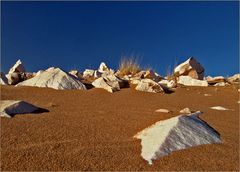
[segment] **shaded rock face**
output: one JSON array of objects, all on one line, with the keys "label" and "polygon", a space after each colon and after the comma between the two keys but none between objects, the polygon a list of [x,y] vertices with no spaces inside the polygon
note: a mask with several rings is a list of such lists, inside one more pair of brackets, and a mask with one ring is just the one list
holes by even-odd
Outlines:
[{"label": "shaded rock face", "polygon": [[119,86],[118,82],[108,81],[102,77],[101,77],[97,79],[91,84],[96,88],[101,88],[106,90],[111,93],[115,92],[116,91],[120,90],[120,86]]},{"label": "shaded rock face", "polygon": [[206,123],[206,122],[202,120],[198,117],[202,112],[197,112],[192,114],[186,115],[182,115],[158,122],[151,126],[136,134],[133,138],[141,139],[142,150],[141,155],[149,164],[152,164],[152,161],[164,156],[169,155],[171,152],[196,146],[200,145],[216,143],[221,143],[220,134]]},{"label": "shaded rock face", "polygon": [[192,57],[191,57],[186,61],[177,66],[174,70],[174,75],[177,76],[190,76],[192,78],[202,80],[204,77],[204,69],[199,62],[198,62]]},{"label": "shaded rock face", "polygon": [[35,106],[24,101],[20,101],[19,99],[18,101],[12,100],[1,100],[0,103],[0,116],[3,117],[13,117],[11,116],[17,114],[21,114],[30,113],[35,111],[39,108]]},{"label": "shaded rock face", "polygon": [[24,80],[21,78],[21,74],[19,73],[13,72],[15,73],[10,73],[6,75],[6,76],[8,80],[8,84],[13,85],[14,85]]},{"label": "shaded rock face", "polygon": [[24,73],[25,71],[25,69],[21,61],[22,60],[18,60],[15,64],[9,71],[8,73],[10,74],[11,73]]},{"label": "shaded rock face", "polygon": [[204,80],[200,80],[194,79],[189,76],[179,76],[178,79],[177,83],[178,82],[180,84],[187,86],[208,86],[208,82]]},{"label": "shaded rock face", "polygon": [[41,73],[32,78],[22,82],[16,85],[17,86],[27,86],[46,87],[61,90],[80,89],[86,89],[85,85],[80,82],[80,80],[65,72],[59,68],[49,68],[48,70],[44,71]]},{"label": "shaded rock face", "polygon": [[102,88],[112,93],[116,91],[119,91],[121,87],[122,88],[125,87],[128,82],[126,82],[123,80],[117,77],[113,74],[103,73],[101,77],[95,80],[92,84],[94,87],[98,88]]},{"label": "shaded rock face", "polygon": [[8,85],[8,80],[4,73],[2,71],[0,74],[1,78],[0,79],[0,85]]},{"label": "shaded rock face", "polygon": [[161,85],[154,81],[150,79],[142,79],[135,88],[136,90],[141,91],[149,92],[153,93],[157,93],[164,92],[164,90]]}]

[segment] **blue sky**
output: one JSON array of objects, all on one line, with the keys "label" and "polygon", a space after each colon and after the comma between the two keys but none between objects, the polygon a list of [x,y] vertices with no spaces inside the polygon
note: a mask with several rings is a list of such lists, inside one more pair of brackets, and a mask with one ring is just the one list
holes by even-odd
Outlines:
[{"label": "blue sky", "polygon": [[189,56],[193,56],[205,67],[206,75],[222,75],[226,76],[239,72],[239,22],[239,15],[238,2],[146,2],[43,2],[1,2],[2,8],[1,29],[2,33],[1,52],[1,65],[2,71],[7,72],[19,57],[24,63],[25,67],[28,71],[35,71],[53,66],[60,67],[65,70],[69,70],[75,68],[82,71],[87,68],[97,68],[102,60],[112,68],[117,68],[121,57],[133,55],[137,57],[142,66],[146,68],[150,67],[163,75],[176,63],[184,62]]}]

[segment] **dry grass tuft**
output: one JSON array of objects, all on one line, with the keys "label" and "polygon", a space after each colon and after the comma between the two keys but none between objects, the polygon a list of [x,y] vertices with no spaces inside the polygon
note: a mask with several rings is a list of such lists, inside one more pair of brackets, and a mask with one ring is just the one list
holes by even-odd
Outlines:
[{"label": "dry grass tuft", "polygon": [[131,75],[129,74],[133,75],[141,71],[140,65],[139,64],[136,58],[132,57],[122,57],[119,64],[119,69],[120,73],[122,76],[127,75]]}]

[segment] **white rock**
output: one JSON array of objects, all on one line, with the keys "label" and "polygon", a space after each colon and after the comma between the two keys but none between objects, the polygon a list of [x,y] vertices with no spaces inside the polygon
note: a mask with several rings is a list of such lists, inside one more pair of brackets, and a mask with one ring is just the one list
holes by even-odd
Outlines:
[{"label": "white rock", "polygon": [[12,68],[10,69],[8,73],[10,74],[13,73],[24,73],[25,71],[25,69],[21,61],[22,60],[18,60]]},{"label": "white rock", "polygon": [[160,81],[157,83],[166,85],[170,82],[168,80],[164,79]]},{"label": "white rock", "polygon": [[3,117],[11,117],[13,115],[17,114],[21,114],[30,113],[38,109],[39,108],[35,106],[24,101],[17,100],[19,101],[11,100],[1,100],[0,103],[0,116]]},{"label": "white rock", "polygon": [[8,80],[4,73],[2,71],[0,74],[1,78],[0,76],[0,85],[8,85]]},{"label": "white rock", "polygon": [[204,80],[200,80],[194,79],[189,76],[179,76],[178,79],[177,83],[178,82],[180,84],[187,86],[208,86],[208,82]]},{"label": "white rock", "polygon": [[175,81],[173,80],[172,80],[167,83],[167,87],[171,88],[175,88],[177,85]]},{"label": "white rock", "polygon": [[76,70],[72,70],[68,72],[70,73],[68,74],[74,75],[72,76],[78,77],[78,73],[80,73]]},{"label": "white rock", "polygon": [[142,151],[141,156],[150,164],[152,164],[152,161],[169,154],[174,151],[188,148],[201,145],[215,143],[221,143],[220,134],[212,128],[205,122],[198,117],[202,112],[197,112],[189,115],[182,115],[158,122],[151,126],[136,134],[133,138],[141,139]]},{"label": "white rock", "polygon": [[102,77],[101,77],[97,79],[92,83],[93,86],[97,88],[101,88],[106,90],[111,93],[112,93],[119,90],[120,88],[118,87],[120,86],[115,83],[116,84],[115,86],[117,87],[113,87],[114,83],[111,84],[111,85],[107,83],[107,81]]},{"label": "white rock", "polygon": [[180,113],[185,114],[190,114],[191,112],[192,111],[188,108],[183,108],[185,109],[180,110]]},{"label": "white rock", "polygon": [[229,83],[230,81],[230,83],[239,82],[240,80],[240,74],[236,74],[232,76],[227,79]]},{"label": "white rock", "polygon": [[110,70],[107,65],[103,62],[101,62],[101,63],[98,70],[99,72],[104,73],[110,71]]},{"label": "white rock", "polygon": [[78,79],[69,74],[58,68],[51,68],[30,79],[29,79],[18,84],[15,86],[30,86],[43,87],[47,87],[59,90],[81,89],[86,89],[85,85],[81,83]]},{"label": "white rock", "polygon": [[153,70],[147,70],[144,75],[144,79],[145,78],[151,79],[156,82],[160,81],[160,76],[157,76],[154,72]]},{"label": "white rock", "polygon": [[12,72],[14,73],[9,73],[6,75],[7,81],[8,79],[8,84],[13,85],[14,85],[20,82],[21,81],[21,77],[20,73]]},{"label": "white rock", "polygon": [[193,78],[196,79],[202,80],[204,77],[204,69],[199,62],[198,62],[192,57],[191,57],[186,61],[177,66],[174,70],[174,74],[175,76],[188,75]]},{"label": "white rock", "polygon": [[225,111],[226,110],[230,110],[226,108],[221,106],[214,106],[210,108],[216,110],[221,110]]},{"label": "white rock", "polygon": [[214,84],[214,86],[224,86],[228,85],[224,82],[221,82]]},{"label": "white rock", "polygon": [[150,79],[142,79],[138,84],[135,89],[139,91],[142,91],[154,93],[164,92],[164,90],[161,85],[154,81]]},{"label": "white rock", "polygon": [[166,113],[168,113],[171,112],[167,109],[159,109],[154,112]]},{"label": "white rock", "polygon": [[208,97],[209,96],[213,96],[210,94],[204,94],[204,96]]},{"label": "white rock", "polygon": [[225,82],[226,80],[223,76],[219,76],[213,77],[209,76],[205,78],[205,81],[206,79],[209,84],[214,84],[222,82]]},{"label": "white rock", "polygon": [[90,77],[94,76],[94,70],[88,69],[86,69],[83,73],[83,78]]}]

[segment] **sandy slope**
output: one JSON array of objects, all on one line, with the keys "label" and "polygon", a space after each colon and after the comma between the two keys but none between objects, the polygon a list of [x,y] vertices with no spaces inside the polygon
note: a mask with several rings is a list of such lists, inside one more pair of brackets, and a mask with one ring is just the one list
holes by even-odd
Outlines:
[{"label": "sandy slope", "polygon": [[[234,86],[216,89],[216,87],[199,88],[197,87],[179,88],[175,93],[169,94],[155,94],[142,92],[138,92],[130,88],[112,94],[100,89],[93,89],[85,91],[77,90],[63,91],[59,91],[51,89],[23,87],[2,86],[1,91],[2,99],[21,99],[29,102],[46,109],[50,111],[39,114],[17,115],[11,119],[1,118],[1,169],[4,170],[149,170],[239,170],[239,104],[237,104],[239,94]],[[223,141],[223,144],[206,145],[172,153],[170,156],[164,157],[158,160],[151,166],[140,157],[141,149],[140,141],[132,138],[137,132],[160,120],[179,115],[178,111],[188,106],[191,110],[200,110],[205,113],[200,117],[219,132]],[[231,109],[235,111],[219,111],[210,109],[211,106],[217,106],[218,105]],[[174,111],[172,114],[155,113],[155,109],[164,108]],[[204,97],[204,93],[213,94],[209,97]]]}]

